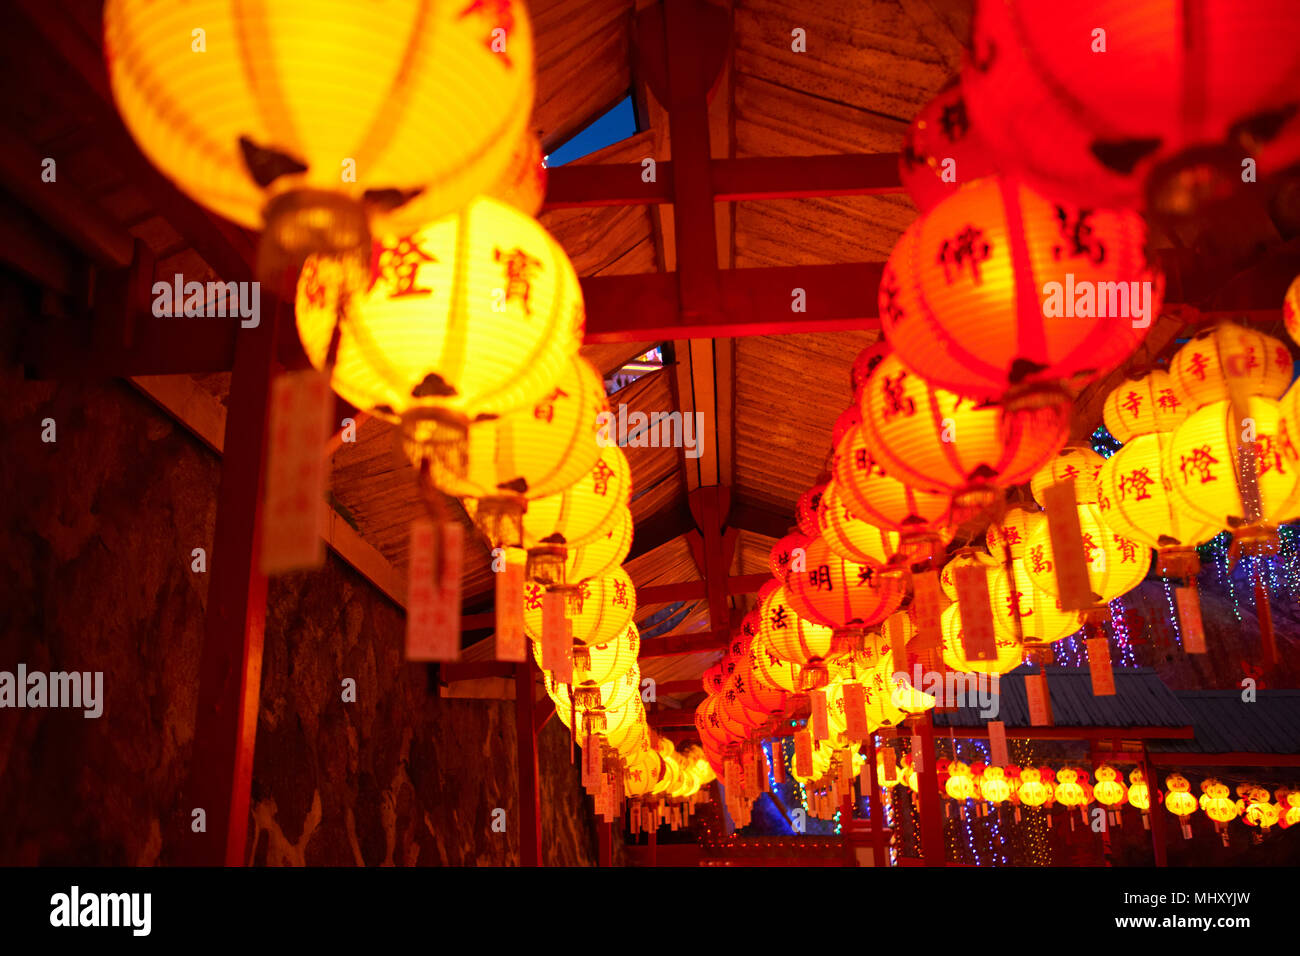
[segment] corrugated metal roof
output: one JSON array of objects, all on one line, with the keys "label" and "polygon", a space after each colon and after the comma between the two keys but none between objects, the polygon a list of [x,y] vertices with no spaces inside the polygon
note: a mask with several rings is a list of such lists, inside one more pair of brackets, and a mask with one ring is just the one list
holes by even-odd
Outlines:
[{"label": "corrugated metal roof", "polygon": [[[1175,693],[1167,687],[1152,668],[1116,669],[1114,673],[1116,694],[1112,696],[1094,697],[1088,668],[1047,667],[1046,671],[1054,726],[1059,727],[1186,727],[1193,723],[1191,715]],[[1023,666],[1002,677],[999,683],[999,718],[1009,727],[1031,727],[1024,679],[1024,674],[1033,672],[1029,667]],[[934,712],[935,726],[956,728],[982,726],[987,722],[977,707],[963,707],[947,712]]]},{"label": "corrugated metal roof", "polygon": [[1254,701],[1244,701],[1240,690],[1177,691],[1176,696],[1191,715],[1196,737],[1190,740],[1163,740],[1149,744],[1152,752],[1219,754],[1224,753],[1259,753],[1300,754],[1300,690],[1259,690]]}]

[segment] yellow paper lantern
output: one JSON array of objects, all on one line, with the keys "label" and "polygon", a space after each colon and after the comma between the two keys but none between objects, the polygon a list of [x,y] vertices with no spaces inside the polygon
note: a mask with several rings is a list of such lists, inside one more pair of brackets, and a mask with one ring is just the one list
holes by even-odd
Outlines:
[{"label": "yellow paper lantern", "polygon": [[[405,235],[389,235],[374,241],[367,289],[346,294],[326,273],[327,259],[308,257],[298,282],[296,310],[298,332],[306,354],[316,369],[326,368],[337,328],[332,386],[345,400],[391,422],[402,422],[417,439],[435,445],[463,446],[469,420],[482,415],[499,415],[541,404],[551,395],[581,341],[585,317],[578,279],[562,247],[534,220],[497,200],[478,198],[460,211]],[[444,454],[450,468],[457,456]]]},{"label": "yellow paper lantern", "polygon": [[[817,514],[819,535],[834,554],[846,561],[861,565],[874,564],[884,565],[890,562],[898,551],[900,538],[897,532],[888,531],[857,518],[846,505],[838,482],[832,481],[825,488]],[[804,538],[805,551],[810,539]]]},{"label": "yellow paper lantern", "polygon": [[1045,514],[1020,505],[1015,505],[1007,509],[1004,514],[991,522],[986,532],[985,540],[988,551],[1001,563],[1008,552],[1012,558],[1022,557],[1030,534],[1041,524],[1047,520]]},{"label": "yellow paper lantern", "polygon": [[1129,803],[1136,808],[1144,812],[1150,809],[1150,791],[1141,768],[1135,768],[1129,775],[1130,784],[1128,794]]},{"label": "yellow paper lantern", "polygon": [[[834,632],[832,628],[814,623],[798,615],[791,604],[785,586],[779,586],[768,594],[761,604],[760,638],[765,649],[780,659],[800,666],[801,691],[824,685],[827,678],[826,659],[831,651]],[[760,664],[759,670],[766,680],[767,674]]]},{"label": "yellow paper lantern", "polygon": [[1300,823],[1300,790],[1293,790],[1284,787],[1275,792],[1281,813],[1279,822],[1283,830]]},{"label": "yellow paper lantern", "polygon": [[624,769],[623,778],[625,795],[630,798],[643,797],[654,793],[667,774],[667,763],[657,751],[647,750],[636,755]]},{"label": "yellow paper lantern", "polygon": [[982,799],[988,803],[997,804],[1009,799],[1012,791],[1012,787],[1003,768],[992,766],[988,766],[984,771],[980,778],[979,786]]},{"label": "yellow paper lantern", "polygon": [[1038,587],[1028,573],[1023,558],[1013,558],[1009,570],[1002,566],[993,569],[988,575],[991,611],[996,632],[1002,636],[1023,641],[1026,646],[1050,644],[1074,634],[1082,625],[1080,612],[1062,610],[1060,598]]},{"label": "yellow paper lantern", "polygon": [[1247,796],[1238,802],[1237,807],[1243,822],[1250,826],[1267,830],[1278,823],[1281,815],[1280,807],[1270,802],[1270,793],[1262,787],[1249,788]]},{"label": "yellow paper lantern", "polygon": [[946,666],[955,671],[1001,675],[1009,672],[1023,663],[1025,654],[1024,646],[1012,638],[1004,635],[995,635],[995,659],[986,661],[968,659],[962,643],[962,627],[959,604],[952,604],[942,612],[940,620],[943,637],[943,659]]},{"label": "yellow paper lantern", "polygon": [[501,176],[529,119],[534,92],[532,36],[525,5],[517,0],[490,2],[394,0],[379,8],[346,0],[270,0],[253,6],[216,0],[161,5],[147,0],[111,0],[104,7],[105,57],[116,105],[143,152],[180,189],[206,207],[246,227],[258,228],[266,218],[268,236],[287,249],[347,247],[365,227],[365,214],[381,216],[395,228],[408,230],[465,204]]},{"label": "yellow paper lantern", "polygon": [[1099,499],[1099,474],[1105,459],[1089,447],[1078,445],[1072,445],[1064,448],[1045,466],[1033,476],[1030,483],[1032,495],[1040,506],[1045,506],[1043,494],[1047,487],[1060,481],[1074,479],[1075,485],[1076,501],[1080,504],[1096,503]]},{"label": "yellow paper lantern", "polygon": [[1090,789],[1087,784],[1087,776],[1084,771],[1073,768],[1063,768],[1056,773],[1055,795],[1055,801],[1067,807],[1082,807],[1091,801]]},{"label": "yellow paper lantern", "polygon": [[1184,820],[1197,810],[1198,802],[1196,798],[1190,791],[1190,784],[1185,777],[1179,774],[1171,774],[1165,779],[1166,791],[1164,803],[1167,810]]},{"label": "yellow paper lantern", "polygon": [[1208,778],[1201,782],[1202,794],[1198,802],[1203,812],[1212,820],[1220,824],[1229,822],[1237,817],[1239,813],[1239,806],[1231,800],[1229,788],[1214,778]]},{"label": "yellow paper lantern", "polygon": [[612,573],[615,568],[621,565],[628,555],[634,535],[633,519],[630,510],[622,508],[613,524],[602,534],[580,547],[567,549],[564,577],[566,583],[573,584]]},{"label": "yellow paper lantern", "polygon": [[943,566],[939,578],[941,589],[950,601],[957,601],[957,593],[956,574],[958,569],[964,567],[981,567],[987,572],[997,567],[998,563],[989,553],[972,548],[962,548]]},{"label": "yellow paper lantern", "polygon": [[1020,774],[1020,783],[1017,791],[1017,795],[1021,803],[1027,806],[1038,807],[1053,799],[1054,793],[1054,787],[1051,783],[1043,779],[1044,775],[1042,770],[1031,767],[1025,767]]},{"label": "yellow paper lantern", "polygon": [[765,684],[786,693],[795,693],[799,692],[801,668],[799,664],[783,659],[770,649],[767,642],[760,633],[750,644],[749,653],[752,673]]},{"label": "yellow paper lantern", "polygon": [[[640,645],[639,630],[630,622],[620,636],[603,644],[593,645],[575,642],[573,648],[574,680],[576,684],[592,683],[605,684],[625,674],[637,661]],[[532,641],[533,654],[538,667],[542,669],[542,646],[540,641]]]},{"label": "yellow paper lantern", "polygon": [[568,684],[556,682],[550,672],[543,672],[546,692],[554,702],[557,710],[570,711],[573,706],[580,712],[599,712],[601,722],[587,727],[592,730],[604,731],[604,714],[606,710],[620,707],[639,694],[640,686],[640,668],[635,664],[623,674],[604,684],[591,682]]},{"label": "yellow paper lantern", "polygon": [[[630,623],[636,604],[635,589],[630,578],[621,567],[609,575],[592,579],[564,589],[572,637],[576,643],[596,645],[604,644],[619,637]],[[541,641],[543,630],[544,587],[536,582],[526,582],[524,589],[524,609],[523,620],[525,632],[535,641]]]},{"label": "yellow paper lantern", "polygon": [[[1178,506],[1195,519],[1240,530],[1276,524],[1297,516],[1297,493],[1300,489],[1300,457],[1291,428],[1277,401],[1255,395],[1246,400],[1249,420],[1239,424],[1230,401],[1213,402],[1196,411],[1178,427],[1166,449],[1165,474],[1171,479]],[[1257,452],[1253,473],[1243,476],[1242,446],[1253,438]],[[1258,512],[1250,514],[1247,507],[1252,483],[1258,494]]]},{"label": "yellow paper lantern", "polygon": [[1103,418],[1106,428],[1117,441],[1126,442],[1137,435],[1172,431],[1193,409],[1177,394],[1171,374],[1163,369],[1154,369],[1148,373],[1125,380],[1108,394],[1103,407]]},{"label": "yellow paper lantern", "polygon": [[1244,395],[1258,396],[1275,400],[1281,397],[1292,381],[1293,363],[1289,350],[1283,341],[1254,329],[1228,322],[1221,322],[1199,332],[1176,353],[1171,361],[1170,370],[1175,390],[1193,412],[1207,405],[1232,399],[1230,382]]},{"label": "yellow paper lantern", "polygon": [[973,797],[976,787],[972,771],[969,765],[959,760],[953,760],[948,765],[947,769],[948,777],[945,783],[945,791],[950,798],[960,801],[964,801]]},{"label": "yellow paper lantern", "polygon": [[1117,770],[1109,765],[1102,765],[1096,769],[1096,782],[1093,789],[1097,802],[1109,808],[1117,807],[1123,804],[1127,797],[1127,788],[1124,784]]},{"label": "yellow paper lantern", "polygon": [[485,190],[486,194],[509,204],[531,216],[538,217],[544,203],[547,181],[546,167],[540,139],[536,133],[526,132],[517,140],[506,168],[491,187]]},{"label": "yellow paper lantern", "polygon": [[[1103,519],[1100,507],[1096,504],[1079,504],[1077,511],[1090,588],[1098,597],[1099,603],[1106,603],[1128,592],[1141,583],[1150,568],[1151,562],[1149,548],[1112,531]],[[1052,595],[1059,594],[1056,573],[1056,560],[1048,526],[1045,521],[1030,535],[1023,562],[1030,579],[1038,588]]]}]

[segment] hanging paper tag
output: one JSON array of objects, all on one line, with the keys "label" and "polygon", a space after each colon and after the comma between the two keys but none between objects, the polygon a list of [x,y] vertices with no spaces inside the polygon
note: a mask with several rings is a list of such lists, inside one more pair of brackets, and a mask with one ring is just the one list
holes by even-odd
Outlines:
[{"label": "hanging paper tag", "polygon": [[[463,539],[463,529],[459,524],[449,523],[439,528],[427,519],[418,519],[412,523],[409,550],[407,604],[406,659],[414,661],[456,661],[459,657],[460,631],[460,550]],[[435,583],[435,541],[438,537],[442,546],[442,572]]]},{"label": "hanging paper tag", "polygon": [[997,658],[996,641],[988,587],[987,573],[983,566],[963,566],[956,569],[955,579],[962,630],[961,637],[963,652],[969,661],[991,661]]},{"label": "hanging paper tag", "polygon": [[827,706],[827,695],[824,689],[815,689],[809,692],[809,696],[811,703],[811,713],[809,719],[809,725],[813,737],[819,741],[827,739],[829,735],[829,728]]},{"label": "hanging paper tag", "polygon": [[1024,674],[1024,681],[1031,726],[1051,726],[1052,720],[1049,693],[1046,675],[1042,674]]},{"label": "hanging paper tag", "polygon": [[[912,650],[918,652],[942,647],[941,613],[943,604],[938,571],[931,570],[913,576],[913,590],[914,624],[916,632],[911,645]],[[896,669],[905,670],[897,658],[895,664]]]},{"label": "hanging paper tag", "polygon": [[554,680],[558,683],[572,683],[573,677],[571,623],[567,615],[567,600],[563,592],[548,590],[543,594],[543,613],[542,646],[543,668],[552,672]]},{"label": "hanging paper tag", "polygon": [[912,770],[918,774],[923,772],[925,768],[925,749],[923,739],[920,734],[913,734],[911,744],[911,753],[913,764]]},{"label": "hanging paper tag", "polygon": [[877,753],[881,755],[882,761],[882,768],[884,773],[885,779],[892,779],[896,770],[896,753],[892,746],[884,745]]},{"label": "hanging paper tag", "polygon": [[1103,636],[1090,638],[1086,640],[1089,667],[1094,697],[1115,695],[1116,690],[1108,640]]},{"label": "hanging paper tag", "polygon": [[770,792],[770,779],[769,775],[770,767],[765,748],[759,745],[756,756],[757,770],[759,778],[759,783],[758,792],[765,793]]},{"label": "hanging paper tag", "polygon": [[852,749],[844,752],[840,760],[839,785],[838,789],[841,796],[851,796],[853,776],[852,767]]},{"label": "hanging paper tag", "polygon": [[[1052,484],[1044,489],[1044,507],[1048,517],[1049,535],[1062,610],[1083,610],[1094,606],[1099,598],[1092,591],[1089,575],[1088,557],[1084,550],[1074,480],[1069,479]],[[1029,560],[1043,560],[1045,556],[1032,554]]]},{"label": "hanging paper tag", "polygon": [[1207,652],[1198,593],[1194,587],[1179,587],[1175,589],[1177,611],[1183,638],[1183,650],[1189,654],[1203,654]]},{"label": "hanging paper tag", "polygon": [[813,771],[812,758],[813,746],[812,733],[807,730],[801,730],[795,733],[795,771],[797,775],[807,778],[812,776]]},{"label": "hanging paper tag", "polygon": [[1005,724],[1002,720],[988,721],[988,727],[990,750],[990,757],[992,765],[999,767],[1007,767],[1010,763],[1007,745]]},{"label": "hanging paper tag", "polygon": [[859,681],[846,681],[842,686],[842,699],[846,724],[846,736],[851,740],[859,741],[866,740],[870,733],[866,710],[865,688]]},{"label": "hanging paper tag", "polygon": [[261,519],[260,566],[263,574],[276,574],[288,571],[320,567],[324,561],[323,522],[329,463],[324,451],[333,412],[333,396],[325,376],[314,369],[280,374],[272,382],[263,509]]},{"label": "hanging paper tag", "polygon": [[525,566],[522,561],[512,560],[512,549],[506,549],[502,556],[503,568],[495,574],[495,654],[498,661],[522,662],[526,660],[527,646],[523,624],[523,598]]}]

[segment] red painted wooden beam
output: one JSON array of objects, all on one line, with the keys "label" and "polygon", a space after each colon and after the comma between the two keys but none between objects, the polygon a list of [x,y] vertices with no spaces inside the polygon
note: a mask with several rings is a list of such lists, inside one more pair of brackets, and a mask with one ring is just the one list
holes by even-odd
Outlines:
[{"label": "red painted wooden beam", "polygon": [[536,712],[534,675],[535,665],[531,658],[516,668],[516,727],[517,763],[520,827],[520,862],[522,866],[542,866],[542,843],[537,734],[539,725]]}]

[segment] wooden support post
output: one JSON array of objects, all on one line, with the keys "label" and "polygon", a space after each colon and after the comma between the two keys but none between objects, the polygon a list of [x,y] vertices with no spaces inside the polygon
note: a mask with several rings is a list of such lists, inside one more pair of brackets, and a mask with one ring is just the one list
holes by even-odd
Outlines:
[{"label": "wooden support post", "polygon": [[1144,743],[1141,756],[1141,766],[1149,788],[1149,809],[1154,858],[1154,866],[1159,867],[1167,866],[1164,808],[1159,799],[1160,794],[1145,744]]},{"label": "wooden support post", "polygon": [[946,850],[942,809],[942,797],[939,788],[934,741],[934,727],[931,714],[927,712],[917,725],[922,748],[922,769],[918,775],[918,796],[920,801],[921,831],[924,866],[946,866]]},{"label": "wooden support post", "polygon": [[871,834],[873,865],[879,867],[888,866],[888,856],[885,835],[884,807],[877,770],[877,757],[876,734],[870,733],[867,739],[867,755],[868,773],[870,782],[868,808],[872,829]]},{"label": "wooden support post", "polygon": [[520,866],[542,866],[541,818],[535,702],[534,662],[530,654],[529,659],[515,667],[516,691],[516,728],[520,829]]},{"label": "wooden support post", "polygon": [[[185,803],[180,859],[189,865],[242,865],[247,834],[266,612],[267,583],[258,562],[270,388],[275,365],[277,330],[283,310],[278,304],[258,327],[239,330],[227,414],[204,637],[199,666],[198,705]],[[192,813],[201,808],[206,819],[206,832],[193,832]]]}]

